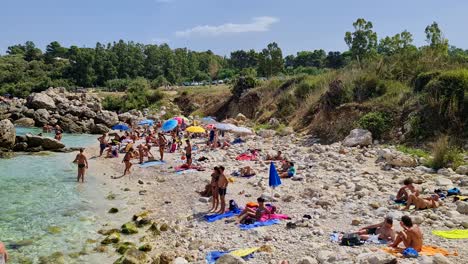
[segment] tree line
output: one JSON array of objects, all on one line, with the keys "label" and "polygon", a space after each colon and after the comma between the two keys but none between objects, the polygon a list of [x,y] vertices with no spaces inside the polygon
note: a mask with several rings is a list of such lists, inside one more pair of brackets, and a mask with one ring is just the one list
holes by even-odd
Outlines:
[{"label": "tree line", "polygon": [[416,56],[429,47],[439,55],[450,56],[463,63],[468,62],[468,51],[449,46],[437,23],[430,24],[425,30],[428,46],[414,47],[411,33],[404,31],[394,36],[388,36],[379,40],[371,22],[361,18],[353,24],[354,32],[346,32],[344,40],[350,49],[346,52],[318,50],[298,52],[294,55],[283,56],[283,52],[277,43],[270,43],[262,51],[248,50],[239,50],[231,52],[229,57],[216,55],[211,51],[198,52],[183,48],[171,49],[168,44],[156,45],[147,45],[130,41],[121,41],[105,44],[97,43],[94,48],[79,47],[75,46],[65,47],[56,41],[51,42],[43,52],[32,41],[8,47],[6,55],[0,56],[0,94],[7,93],[16,96],[26,96],[30,93],[43,90],[51,86],[80,87],[109,87],[125,89],[130,79],[146,78],[153,88],[163,85],[216,80],[221,79],[230,79],[240,75],[247,75],[266,78],[283,74],[289,75],[304,74],[317,74],[330,69],[338,69],[355,62],[362,64],[365,60],[388,57],[397,58],[402,54],[406,57]]}]

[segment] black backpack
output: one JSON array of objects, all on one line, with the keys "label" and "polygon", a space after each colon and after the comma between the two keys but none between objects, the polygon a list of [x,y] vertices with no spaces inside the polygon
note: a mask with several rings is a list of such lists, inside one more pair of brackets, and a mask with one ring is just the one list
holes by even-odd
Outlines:
[{"label": "black backpack", "polygon": [[364,244],[360,241],[359,236],[360,235],[353,233],[349,233],[347,234],[343,234],[342,240],[341,241],[341,245],[346,246],[358,246]]}]

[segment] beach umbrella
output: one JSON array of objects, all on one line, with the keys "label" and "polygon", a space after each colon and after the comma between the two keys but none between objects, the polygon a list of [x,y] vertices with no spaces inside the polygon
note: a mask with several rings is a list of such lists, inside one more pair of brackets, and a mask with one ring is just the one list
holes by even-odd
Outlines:
[{"label": "beach umbrella", "polygon": [[146,120],[141,121],[137,124],[141,126],[145,125],[152,126],[154,125],[154,120],[147,119],[148,120]]},{"label": "beach umbrella", "polygon": [[225,131],[230,131],[237,128],[238,127],[232,124],[224,123],[219,123],[214,125],[217,129]]},{"label": "beach umbrella", "polygon": [[127,125],[119,124],[112,127],[113,130],[119,130],[126,131],[131,129],[127,126]]},{"label": "beach umbrella", "polygon": [[173,120],[175,120],[179,123],[177,124],[182,124],[183,120],[181,117],[174,117]]},{"label": "beach umbrella", "polygon": [[187,128],[186,131],[192,133],[205,133],[205,129],[199,126],[191,126]]},{"label": "beach umbrella", "polygon": [[273,162],[270,163],[269,176],[269,186],[273,188],[273,189],[278,186],[282,184],[281,181],[280,177],[275,167]]},{"label": "beach umbrella", "polygon": [[232,132],[238,134],[244,134],[249,135],[254,133],[249,129],[245,127],[234,127],[236,128],[229,130]]},{"label": "beach umbrella", "polygon": [[210,129],[210,130],[214,128],[215,126],[215,124],[211,124],[204,126],[207,128],[205,129]]},{"label": "beach umbrella", "polygon": [[217,122],[214,118],[210,117],[205,117],[201,119],[202,123],[207,125],[216,124]]},{"label": "beach umbrella", "polygon": [[171,131],[175,128],[177,127],[178,123],[178,121],[174,119],[170,119],[163,123],[162,127],[161,128],[162,131],[165,132]]}]

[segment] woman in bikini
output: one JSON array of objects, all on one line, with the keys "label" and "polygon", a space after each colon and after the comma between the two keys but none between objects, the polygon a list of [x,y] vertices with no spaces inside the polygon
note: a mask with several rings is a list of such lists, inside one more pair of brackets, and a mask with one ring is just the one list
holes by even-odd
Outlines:
[{"label": "woman in bikini", "polygon": [[128,152],[126,153],[122,162],[123,163],[125,164],[125,168],[123,176],[124,176],[128,173],[126,172],[130,173],[130,169],[132,166],[131,160],[133,157],[133,148],[130,148]]},{"label": "woman in bikini", "polygon": [[219,198],[218,185],[218,181],[220,176],[220,172],[218,167],[217,166],[213,168],[215,169],[211,175],[211,179],[212,199],[212,207],[210,210],[210,212],[216,212],[218,208],[219,204]]}]

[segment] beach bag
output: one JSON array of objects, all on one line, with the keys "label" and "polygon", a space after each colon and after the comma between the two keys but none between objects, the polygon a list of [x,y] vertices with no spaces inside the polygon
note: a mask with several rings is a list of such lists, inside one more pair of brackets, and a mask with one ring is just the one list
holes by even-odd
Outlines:
[{"label": "beach bag", "polygon": [[447,196],[459,195],[461,193],[459,189],[457,188],[452,188],[451,190],[450,188],[447,192]]},{"label": "beach bag", "polygon": [[229,203],[229,211],[235,211],[239,210],[239,208],[237,204],[234,200],[230,200]]},{"label": "beach bag", "polygon": [[358,246],[364,244],[360,241],[359,236],[360,235],[353,233],[347,233],[349,234],[344,234],[341,241],[341,245],[346,246]]},{"label": "beach bag", "polygon": [[402,253],[402,255],[406,258],[417,258],[418,256],[418,252],[413,248],[406,248]]}]

